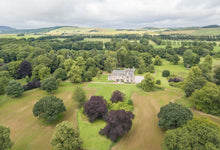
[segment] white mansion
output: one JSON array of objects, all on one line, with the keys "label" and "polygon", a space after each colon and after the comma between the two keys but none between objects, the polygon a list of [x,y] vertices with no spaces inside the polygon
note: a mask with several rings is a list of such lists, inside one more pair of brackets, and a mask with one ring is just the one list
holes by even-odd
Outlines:
[{"label": "white mansion", "polygon": [[117,69],[112,71],[112,73],[108,76],[108,80],[118,82],[122,82],[133,83],[135,82],[135,78],[134,74],[135,70],[134,68],[130,69],[132,68],[128,68],[123,70]]}]

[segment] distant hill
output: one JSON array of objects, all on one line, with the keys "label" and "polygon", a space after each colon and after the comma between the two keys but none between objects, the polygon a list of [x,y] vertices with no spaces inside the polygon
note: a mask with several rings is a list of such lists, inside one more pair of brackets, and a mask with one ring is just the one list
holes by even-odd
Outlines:
[{"label": "distant hill", "polygon": [[[0,32],[3,34],[17,34],[21,33],[23,34],[38,33],[44,33],[48,32],[52,30],[58,29],[64,27],[70,27],[68,26],[58,26],[45,28],[33,29],[17,29],[9,27],[7,27],[5,28],[5,26],[0,26]],[[1,27],[4,27],[3,29],[5,30],[1,30]],[[70,26],[73,27],[77,27],[75,26]],[[9,30],[6,30],[7,29]]]},{"label": "distant hill", "polygon": [[201,28],[199,27],[193,26],[195,27],[182,27],[172,28],[168,28],[174,31],[188,30],[199,30]]},{"label": "distant hill", "polygon": [[17,29],[6,26],[0,26],[0,32],[9,31],[15,30]]},{"label": "distant hill", "polygon": [[201,27],[203,28],[219,28],[220,26],[218,25],[210,25],[206,26]]},{"label": "distant hill", "polygon": [[162,28],[152,27],[143,27],[143,29],[150,30],[158,30]]}]

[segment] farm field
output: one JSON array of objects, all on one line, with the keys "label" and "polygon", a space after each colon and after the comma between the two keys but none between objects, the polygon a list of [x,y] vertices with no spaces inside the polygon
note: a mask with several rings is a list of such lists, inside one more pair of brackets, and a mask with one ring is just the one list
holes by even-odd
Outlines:
[{"label": "farm field", "polygon": [[31,34],[26,34],[23,36],[17,36],[17,34],[0,34],[0,38],[14,38],[18,39],[25,38],[39,38],[37,37],[47,36],[42,34],[37,35]]},{"label": "farm field", "polygon": [[198,36],[203,35],[219,35],[220,33],[220,28],[207,28],[209,29],[205,28],[199,28],[201,29],[193,30],[181,30],[173,31],[169,31],[159,32],[162,34],[183,34],[194,35]]}]

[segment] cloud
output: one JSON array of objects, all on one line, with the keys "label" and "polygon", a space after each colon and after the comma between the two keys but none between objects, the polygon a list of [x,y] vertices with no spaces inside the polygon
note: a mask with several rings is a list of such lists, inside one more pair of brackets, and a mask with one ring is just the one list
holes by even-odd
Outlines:
[{"label": "cloud", "polygon": [[203,0],[18,0],[0,0],[0,25],[6,25],[18,28],[33,28],[62,25],[74,25],[86,27],[86,26],[97,27],[122,28],[132,28],[148,26],[164,27],[183,26],[192,26],[214,24],[220,24],[220,0],[209,0],[211,1]]}]

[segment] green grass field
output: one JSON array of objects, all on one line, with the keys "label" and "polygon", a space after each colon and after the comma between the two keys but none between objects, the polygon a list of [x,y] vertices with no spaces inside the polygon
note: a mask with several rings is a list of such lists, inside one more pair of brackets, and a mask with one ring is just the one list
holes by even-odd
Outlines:
[{"label": "green grass field", "polygon": [[194,35],[219,35],[220,33],[220,28],[210,28],[208,29],[204,29],[196,30],[191,34]]},{"label": "green grass field", "polygon": [[162,34],[182,34],[195,35],[199,35],[197,36],[202,35],[219,35],[220,33],[220,28],[202,28],[195,30],[190,30],[192,29],[188,30],[181,30],[173,31],[169,31],[159,32]]},{"label": "green grass field", "polygon": [[41,35],[30,34],[26,34],[23,36],[17,36],[17,34],[0,34],[0,38],[14,38],[18,39],[23,38],[36,38],[41,37],[46,35],[41,34]]},{"label": "green grass field", "polygon": [[214,51],[219,52],[220,50],[220,46],[215,46],[214,49]]},{"label": "green grass field", "polygon": [[98,77],[93,77],[92,81],[95,82],[110,82],[112,81],[108,81],[108,75],[101,75]]},{"label": "green grass field", "polygon": [[107,123],[102,120],[97,120],[92,123],[89,122],[87,117],[80,111],[77,114],[78,127],[80,132],[80,137],[82,138],[83,142],[82,148],[84,149],[91,150],[108,150],[111,144],[111,140],[110,140],[105,137],[100,135],[99,133],[100,129],[104,128],[106,124]]}]

